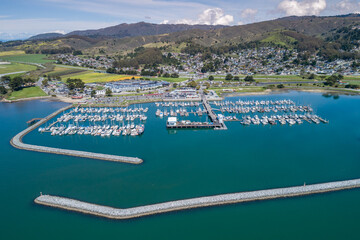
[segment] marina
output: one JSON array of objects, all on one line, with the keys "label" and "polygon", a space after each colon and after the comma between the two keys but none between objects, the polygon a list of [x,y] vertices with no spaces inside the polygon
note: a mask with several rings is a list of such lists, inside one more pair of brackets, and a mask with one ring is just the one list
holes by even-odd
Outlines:
[{"label": "marina", "polygon": [[51,114],[45,118],[39,121],[35,124],[22,131],[12,138],[10,142],[11,145],[16,148],[30,151],[41,152],[55,154],[66,155],[76,157],[88,158],[102,160],[106,161],[121,162],[135,164],[139,164],[143,162],[143,160],[135,157],[128,157],[97,153],[82,151],[73,150],[58,148],[49,147],[30,144],[23,143],[22,139],[26,135],[32,131],[56,116],[59,114],[72,108],[70,104],[69,106],[60,109]]},{"label": "marina", "polygon": [[[39,127],[47,127],[61,116],[63,112],[26,135],[23,142],[34,145],[126,156],[135,156],[145,160],[143,165],[123,164],[68,157],[52,154],[43,154],[13,149],[8,142],[15,134],[25,129],[27,120],[47,116],[66,105],[61,103],[40,101],[25,102],[2,106],[2,122],[1,131],[3,143],[0,149],[6,154],[2,157],[3,167],[1,173],[2,191],[6,193],[2,199],[4,215],[9,217],[2,220],[3,234],[8,237],[14,236],[19,239],[48,235],[55,231],[59,233],[59,238],[65,238],[69,234],[77,238],[96,238],[102,236],[105,228],[110,237],[123,236],[127,238],[145,239],[149,232],[159,235],[159,239],[167,239],[173,235],[175,239],[184,239],[190,233],[200,238],[224,238],[223,232],[227,232],[229,236],[242,236],[247,239],[263,239],[269,237],[268,232],[282,225],[287,232],[279,235],[278,239],[287,239],[289,235],[296,234],[302,239],[338,239],[350,232],[356,232],[359,213],[358,203],[360,195],[359,189],[292,198],[234,204],[223,206],[177,211],[122,221],[108,221],[89,215],[59,210],[31,203],[38,197],[40,191],[51,197],[57,196],[88,203],[124,210],[157,204],[203,197],[295,186],[302,187],[304,182],[309,186],[314,183],[325,183],[358,178],[359,115],[357,109],[359,98],[341,95],[339,99],[327,98],[318,93],[289,92],[281,94],[225,98],[225,101],[258,101],[290,99],[298,105],[311,106],[314,112],[254,113],[237,114],[217,111],[220,107],[210,103],[214,111],[225,116],[235,115],[240,119],[247,115],[251,116],[292,115],[314,114],[329,120],[329,124],[289,124],[243,126],[239,121],[225,121],[229,131],[166,130],[165,124],[170,116],[161,118],[155,115],[157,108],[164,112],[164,106],[156,107],[155,103],[142,104],[143,109],[148,107],[145,133],[138,137],[96,137],[84,134],[53,136],[49,133],[38,133]],[[188,120],[192,122],[210,122],[207,114],[183,116],[177,115],[179,121]],[[311,236],[308,232],[298,233],[299,226],[313,229]],[[183,226],[184,234],[178,232],[178,226]],[[257,231],[260,223],[264,227],[263,231]],[[20,232],[9,226],[25,229]],[[204,105],[200,102],[200,106],[192,107],[193,111]],[[75,124],[70,120],[61,125]],[[187,111],[191,112],[191,107],[186,106]],[[101,121],[91,124],[102,125]],[[141,122],[137,118],[136,125]],[[112,124],[108,118],[107,124]],[[333,221],[328,218],[341,220]]]},{"label": "marina", "polygon": [[48,126],[39,128],[38,131],[41,133],[49,132],[53,136],[57,135],[61,136],[66,135],[72,135],[76,134],[81,135],[88,135],[105,137],[114,136],[125,136],[129,135],[134,136],[138,136],[143,134],[145,130],[145,123],[147,119],[146,113],[148,108],[137,107],[131,108],[113,108],[109,107],[99,108],[88,108],[76,107],[64,113]]}]

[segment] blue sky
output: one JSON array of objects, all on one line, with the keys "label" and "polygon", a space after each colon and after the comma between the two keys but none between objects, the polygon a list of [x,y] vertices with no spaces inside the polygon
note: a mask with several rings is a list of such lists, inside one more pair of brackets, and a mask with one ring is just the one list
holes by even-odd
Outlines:
[{"label": "blue sky", "polygon": [[333,15],[354,12],[360,12],[360,1],[349,0],[235,0],[121,0],[7,0],[0,0],[0,40],[25,38],[35,34],[49,32],[57,32],[66,33],[74,30],[95,29],[123,23],[132,23],[142,21],[157,23],[216,24],[233,25],[244,24],[292,15]]}]

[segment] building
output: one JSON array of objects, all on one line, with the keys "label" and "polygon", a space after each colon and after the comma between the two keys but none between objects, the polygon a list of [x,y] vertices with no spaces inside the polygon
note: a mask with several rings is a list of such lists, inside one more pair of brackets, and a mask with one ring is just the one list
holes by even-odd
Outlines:
[{"label": "building", "polygon": [[176,126],[177,122],[177,118],[175,117],[169,117],[167,121],[167,126]]}]

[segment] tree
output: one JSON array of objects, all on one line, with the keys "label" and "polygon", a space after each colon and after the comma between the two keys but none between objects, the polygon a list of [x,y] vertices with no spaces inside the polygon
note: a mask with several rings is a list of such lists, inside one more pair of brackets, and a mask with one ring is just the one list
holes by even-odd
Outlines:
[{"label": "tree", "polygon": [[171,78],[179,78],[179,75],[176,73],[172,73],[171,76]]},{"label": "tree", "polygon": [[316,75],[313,73],[311,73],[308,78],[308,79],[312,80],[316,78]]},{"label": "tree", "polygon": [[196,88],[197,87],[197,83],[194,81],[192,81],[188,83],[187,86],[192,88]]},{"label": "tree", "polygon": [[112,74],[116,73],[116,69],[114,68],[108,68],[106,71],[107,73],[111,73]]},{"label": "tree", "polygon": [[178,84],[176,83],[174,83],[173,86],[175,88],[177,88]]},{"label": "tree", "polygon": [[239,76],[235,76],[234,79],[235,81],[239,81],[240,80]]},{"label": "tree", "polygon": [[9,83],[9,88],[10,86],[11,90],[16,91],[20,89],[23,85],[24,84],[24,80],[20,77],[15,77],[11,79]]},{"label": "tree", "polygon": [[79,89],[83,89],[85,87],[85,83],[80,79],[72,79],[68,78],[66,81],[66,83],[68,86],[69,90]]},{"label": "tree", "polygon": [[277,88],[281,89],[285,87],[283,84],[279,84],[278,86],[277,84]]},{"label": "tree", "polygon": [[112,90],[111,92],[110,88],[107,88],[105,94],[107,95],[105,96],[109,96],[108,97],[112,95]]},{"label": "tree", "polygon": [[91,92],[91,96],[92,98],[96,96],[96,90],[92,90]]},{"label": "tree", "polygon": [[170,74],[168,73],[164,73],[162,76],[165,78],[169,78],[170,76]]},{"label": "tree", "polygon": [[233,76],[231,74],[227,74],[225,78],[225,80],[229,81],[233,79]]},{"label": "tree", "polygon": [[47,87],[48,85],[48,80],[46,79],[45,78],[42,82],[42,86]]},{"label": "tree", "polygon": [[10,82],[11,78],[8,76],[3,76],[2,78],[1,76],[1,81],[2,83],[7,84]]},{"label": "tree", "polygon": [[7,93],[7,89],[3,86],[0,86],[0,94],[4,95],[5,94]]},{"label": "tree", "polygon": [[74,56],[81,55],[83,55],[82,51],[78,50],[75,50],[73,53]]},{"label": "tree", "polygon": [[254,76],[249,76],[249,75],[245,77],[244,80],[245,81],[250,82],[254,82],[255,81],[253,77]]},{"label": "tree", "polygon": [[213,81],[214,79],[214,78],[211,74],[208,79],[208,80]]},{"label": "tree", "polygon": [[334,86],[336,83],[344,78],[343,75],[339,74],[334,74],[329,77],[327,78],[326,79],[325,85]]}]

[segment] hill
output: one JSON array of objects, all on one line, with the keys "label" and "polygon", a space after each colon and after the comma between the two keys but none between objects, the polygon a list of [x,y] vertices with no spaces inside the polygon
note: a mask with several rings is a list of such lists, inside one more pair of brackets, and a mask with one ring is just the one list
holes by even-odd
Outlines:
[{"label": "hill", "polygon": [[120,38],[129,37],[144,36],[164,34],[168,33],[179,32],[194,29],[203,29],[201,30],[217,29],[225,27],[220,25],[212,26],[214,25],[197,25],[175,24],[157,24],[142,22],[130,24],[125,23],[114,26],[104,28],[95,30],[90,30],[74,31],[69,33],[65,35],[56,33],[49,33],[36,35],[28,39],[31,40],[41,40],[52,39],[60,37],[77,35],[78,36],[84,36],[92,38]]},{"label": "hill", "polygon": [[[317,50],[324,48],[330,51],[341,49],[344,44],[343,41],[348,45],[357,40],[358,33],[352,33],[350,39],[348,31],[356,31],[360,25],[360,14],[350,14],[349,15],[322,17],[311,16],[299,17],[286,17],[274,20],[255,23],[246,25],[225,27],[222,26],[182,25],[139,23],[133,24],[121,24],[113,27],[96,30],[79,31],[73,32],[67,35],[51,40],[22,41],[10,42],[0,44],[0,50],[23,50],[29,53],[67,53],[80,49],[83,53],[93,55],[118,55],[126,53],[138,47],[155,47],[167,51],[182,51],[186,48],[192,47],[203,48],[229,48],[242,46],[243,47],[250,44],[279,45],[290,48],[297,48],[303,50]],[[335,40],[334,34],[337,36]]]},{"label": "hill", "polygon": [[57,33],[45,33],[43,34],[39,34],[31,37],[27,40],[44,40],[53,39],[61,37],[65,36],[63,35],[65,34]]}]

